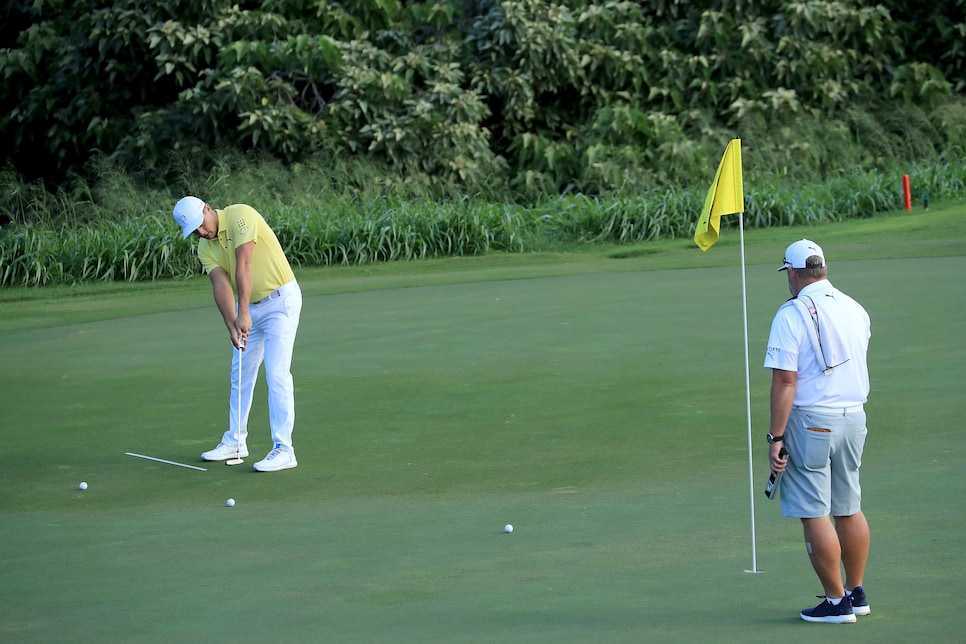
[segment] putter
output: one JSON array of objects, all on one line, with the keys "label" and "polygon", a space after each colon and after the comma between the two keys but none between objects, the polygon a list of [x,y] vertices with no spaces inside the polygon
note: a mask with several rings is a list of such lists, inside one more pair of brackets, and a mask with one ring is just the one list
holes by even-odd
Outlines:
[{"label": "putter", "polygon": [[[770,500],[774,499],[777,494],[784,471],[776,473],[772,472],[767,483],[764,491],[767,498]],[[787,451],[783,446],[779,453],[779,457],[787,458]]]},{"label": "putter", "polygon": [[241,409],[242,395],[241,397],[242,383],[242,357],[244,352],[244,348],[241,344],[241,338],[239,338],[238,357],[238,384],[235,437],[236,441],[236,457],[225,461],[226,466],[232,466],[245,463],[240,454],[240,429],[242,414]]}]

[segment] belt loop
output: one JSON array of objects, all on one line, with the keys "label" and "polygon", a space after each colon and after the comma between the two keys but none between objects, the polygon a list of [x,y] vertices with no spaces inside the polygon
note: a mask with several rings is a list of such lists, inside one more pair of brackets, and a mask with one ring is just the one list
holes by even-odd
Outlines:
[{"label": "belt loop", "polygon": [[260,300],[251,304],[257,305],[264,303],[268,301],[279,297],[283,294],[283,290],[288,290],[289,285],[295,284],[294,280],[282,285]]},{"label": "belt loop", "polygon": [[276,298],[281,296],[280,289],[276,289],[268,295],[260,300],[252,304],[259,305],[268,301]]}]

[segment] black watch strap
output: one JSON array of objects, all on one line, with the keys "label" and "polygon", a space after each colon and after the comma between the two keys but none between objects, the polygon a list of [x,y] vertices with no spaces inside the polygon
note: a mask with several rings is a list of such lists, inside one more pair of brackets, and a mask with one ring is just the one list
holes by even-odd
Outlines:
[{"label": "black watch strap", "polygon": [[767,439],[769,444],[770,444],[783,441],[784,438],[783,434],[782,436],[774,436],[770,431],[767,435]]}]

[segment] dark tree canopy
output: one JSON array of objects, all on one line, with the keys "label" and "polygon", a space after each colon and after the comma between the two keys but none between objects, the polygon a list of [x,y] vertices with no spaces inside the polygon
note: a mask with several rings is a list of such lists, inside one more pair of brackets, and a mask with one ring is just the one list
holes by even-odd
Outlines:
[{"label": "dark tree canopy", "polygon": [[689,141],[706,134],[731,131],[752,119],[778,127],[800,116],[841,113],[856,105],[879,106],[898,101],[930,110],[964,88],[964,2],[777,0],[502,1],[284,0],[239,3],[235,0],[113,0],[18,0],[1,8],[0,143],[8,162],[26,177],[57,182],[101,153],[132,169],[157,171],[171,154],[194,155],[203,166],[222,147],[261,152],[292,163],[319,153],[363,156],[410,174],[478,186],[498,179],[551,192],[609,188],[637,171],[673,183],[677,169],[708,161],[691,150]]}]

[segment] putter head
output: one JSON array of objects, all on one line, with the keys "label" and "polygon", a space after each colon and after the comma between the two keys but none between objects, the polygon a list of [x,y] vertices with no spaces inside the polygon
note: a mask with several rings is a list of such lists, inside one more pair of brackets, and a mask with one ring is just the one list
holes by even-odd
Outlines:
[{"label": "putter head", "polygon": [[242,458],[233,458],[225,461],[226,466],[232,466],[242,464],[245,462]]}]

